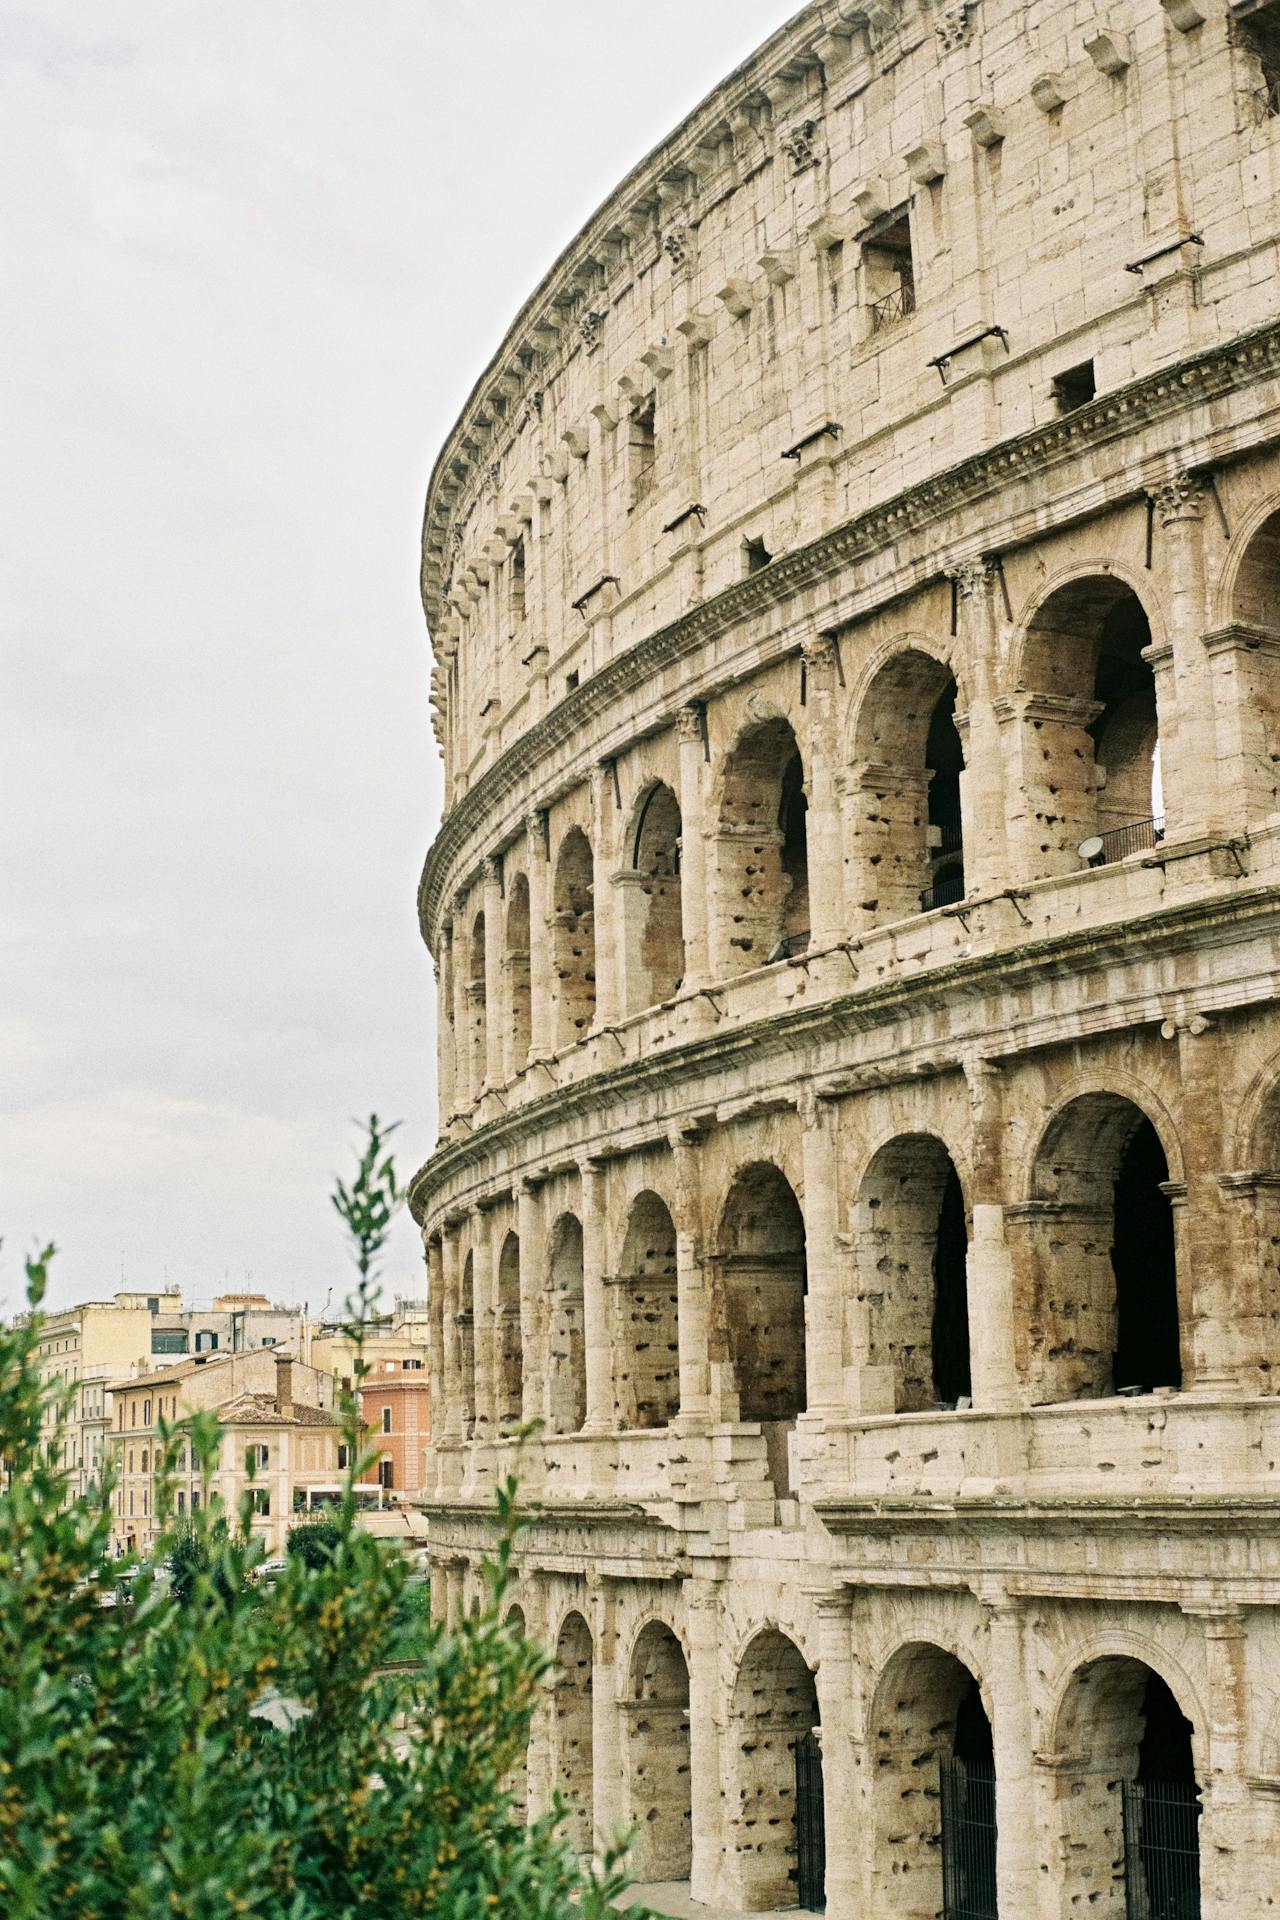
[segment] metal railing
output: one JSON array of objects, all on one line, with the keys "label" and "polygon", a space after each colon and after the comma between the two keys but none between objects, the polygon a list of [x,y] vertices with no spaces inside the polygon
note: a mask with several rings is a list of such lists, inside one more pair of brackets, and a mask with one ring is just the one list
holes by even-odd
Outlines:
[{"label": "metal railing", "polygon": [[956,904],[964,899],[965,885],[963,874],[954,874],[938,880],[929,888],[923,891],[920,898],[922,912],[927,913],[944,906]]},{"label": "metal railing", "polygon": [[1261,125],[1267,118],[1280,117],[1280,75],[1266,79],[1263,85],[1252,90],[1250,96],[1255,124]]},{"label": "metal railing", "polygon": [[1201,1810],[1195,1784],[1181,1781],[1135,1781],[1122,1784],[1125,1852],[1126,1920],[1201,1920],[1198,1824]]},{"label": "metal railing", "polygon": [[797,1904],[802,1909],[819,1912],[825,1908],[825,1817],[821,1746],[816,1736],[811,1732],[796,1740],[795,1747],[796,1800],[795,1807],[797,1858]]},{"label": "metal railing", "polygon": [[997,1920],[995,1767],[945,1757],[940,1763],[940,1800],[943,1888],[943,1920]]},{"label": "metal railing", "polygon": [[899,323],[915,311],[915,291],[911,282],[903,281],[899,286],[872,303],[870,307],[871,321],[871,331],[873,335]]},{"label": "metal railing", "polygon": [[1164,839],[1165,818],[1161,815],[1108,830],[1100,835],[1101,851],[1097,858],[1097,864],[1108,864],[1122,859],[1133,853],[1154,850]]}]

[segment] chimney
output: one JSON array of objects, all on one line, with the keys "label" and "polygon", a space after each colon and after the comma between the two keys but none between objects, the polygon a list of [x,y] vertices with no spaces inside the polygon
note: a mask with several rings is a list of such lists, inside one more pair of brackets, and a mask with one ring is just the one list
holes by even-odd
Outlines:
[{"label": "chimney", "polygon": [[275,1358],[276,1376],[275,1396],[277,1409],[281,1414],[291,1412],[293,1407],[292,1369],[293,1365],[292,1357],[287,1354],[277,1354]]}]

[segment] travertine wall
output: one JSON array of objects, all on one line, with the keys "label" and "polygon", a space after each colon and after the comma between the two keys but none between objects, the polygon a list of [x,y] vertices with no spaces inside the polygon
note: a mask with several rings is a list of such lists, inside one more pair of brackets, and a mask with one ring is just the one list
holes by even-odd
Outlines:
[{"label": "travertine wall", "polygon": [[795,1891],[795,1739],[819,1729],[827,1807],[826,1904],[837,1917],[941,1912],[941,1775],[993,1767],[1003,1915],[1123,1914],[1126,1880],[1152,1872],[1147,1841],[1124,1850],[1124,1783],[1196,1783],[1203,1913],[1222,1920],[1274,1910],[1280,1764],[1277,1658],[1280,1297],[1280,329],[1275,308],[1280,85],[1268,7],[1162,0],[1096,6],[875,2],[807,7],[624,181],[522,311],[438,461],[427,506],[423,579],[449,799],[419,900],[440,980],[442,1140],[413,1188],[429,1256],[436,1438],[428,1463],[435,1604],[454,1618],[478,1596],[489,1501],[517,1419],[545,1423],[520,1468],[541,1512],[520,1550],[519,1607],[560,1661],[529,1747],[528,1800],[543,1806],[557,1778],[591,1804],[576,1837],[635,1820],[642,1868],[723,1905],[786,1904]]}]

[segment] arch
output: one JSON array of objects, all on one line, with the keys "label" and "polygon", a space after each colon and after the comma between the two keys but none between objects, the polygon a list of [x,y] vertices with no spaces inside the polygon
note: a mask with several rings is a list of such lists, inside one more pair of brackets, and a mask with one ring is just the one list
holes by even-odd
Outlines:
[{"label": "arch", "polygon": [[563,1620],[556,1644],[552,1700],[555,1758],[553,1777],[564,1791],[570,1806],[563,1830],[568,1843],[580,1856],[589,1856],[593,1849],[593,1638],[583,1614],[572,1609]]},{"label": "arch", "polygon": [[[807,1281],[804,1219],[793,1188],[775,1164],[760,1160],[740,1169],[733,1180],[718,1223],[713,1261],[718,1296],[717,1309],[742,1420],[761,1420],[768,1427],[792,1422],[806,1406],[805,1351],[805,1300]],[[786,1479],[781,1472],[785,1441],[776,1459],[771,1451],[776,1486]]]},{"label": "arch", "polygon": [[457,1321],[459,1344],[461,1379],[460,1383],[464,1436],[470,1438],[474,1433],[477,1409],[476,1390],[474,1254],[468,1249],[463,1265]]},{"label": "arch", "polygon": [[[872,1758],[873,1884],[872,1910],[886,1920],[928,1920],[945,1909],[983,1920],[995,1920],[995,1775],[992,1733],[980,1681],[970,1666],[954,1652],[930,1640],[912,1640],[898,1647],[885,1664],[874,1691],[868,1730]],[[962,1849],[954,1845],[956,1824],[963,1824],[968,1842]]]},{"label": "arch", "polygon": [[957,688],[952,666],[930,651],[908,644],[884,658],[862,692],[853,728],[854,782],[858,794],[851,848],[856,897],[870,924],[893,921],[964,897],[961,789],[965,757],[955,719]]},{"label": "arch", "polygon": [[645,789],[637,807],[628,841],[627,886],[624,895],[624,966],[627,1012],[633,1012],[671,998],[678,990],[685,972],[680,864],[682,821],[679,803],[672,787],[657,781]]},{"label": "arch", "polygon": [[895,1136],[874,1154],[861,1180],[856,1209],[857,1302],[867,1318],[867,1367],[883,1370],[885,1410],[907,1412],[969,1403],[972,1394],[967,1283],[968,1234],[965,1198],[959,1174],[944,1143],[934,1134],[916,1133]]},{"label": "arch", "polygon": [[1162,1136],[1144,1109],[1122,1093],[1098,1090],[1077,1094],[1057,1110],[1045,1129],[1032,1166],[1032,1205],[1023,1211],[1031,1241],[1035,1333],[1031,1361],[1035,1398],[1045,1401],[1104,1395],[1120,1390],[1182,1385],[1181,1322],[1169,1162]]},{"label": "arch", "polygon": [[1220,619],[1237,621],[1280,635],[1280,505],[1273,498],[1256,506],[1239,530],[1223,570],[1219,592]]},{"label": "arch", "polygon": [[525,873],[517,873],[512,881],[506,912],[504,966],[509,1025],[508,1042],[509,1073],[518,1073],[526,1064],[532,1043],[532,1016],[529,882]]},{"label": "arch", "polygon": [[739,1661],[730,1702],[727,1732],[731,1788],[726,1800],[731,1832],[729,1853],[734,1905],[751,1911],[795,1905],[797,1891],[796,1748],[819,1728],[819,1709],[814,1676],[795,1642],[772,1626],[756,1632]]},{"label": "arch", "polygon": [[1136,588],[1118,571],[1084,573],[1058,583],[1033,606],[1022,635],[1018,686],[1022,706],[1017,777],[1027,848],[1037,875],[1078,871],[1081,861],[1077,849],[1087,838],[1103,838],[1102,861],[1155,845],[1163,830],[1163,795],[1158,768],[1159,724],[1155,678],[1150,658],[1153,636],[1147,609]]},{"label": "arch", "polygon": [[623,1429],[663,1427],[679,1413],[679,1333],[675,1228],[667,1204],[651,1189],[640,1192],[632,1202],[616,1281],[614,1342],[616,1409]]},{"label": "arch", "polygon": [[485,913],[481,911],[474,916],[468,947],[468,962],[465,988],[468,1010],[468,1042],[470,1054],[470,1082],[473,1093],[484,1087],[487,1076],[487,1010]]},{"label": "arch", "polygon": [[626,1749],[630,1823],[636,1833],[631,1862],[633,1872],[640,1881],[685,1880],[691,1873],[692,1835],[688,1667],[684,1651],[674,1631],[662,1621],[650,1620],[637,1637],[629,1664],[626,1718]]},{"label": "arch", "polygon": [[518,1424],[522,1417],[523,1371],[520,1300],[520,1250],[518,1234],[509,1230],[503,1241],[498,1264],[497,1384],[498,1403],[497,1416],[500,1424]]},{"label": "arch", "polygon": [[1223,583],[1224,627],[1209,636],[1216,699],[1230,716],[1232,748],[1219,769],[1223,792],[1233,792],[1235,806],[1249,821],[1265,819],[1280,809],[1280,509],[1273,501],[1255,513],[1238,540]]},{"label": "arch", "polygon": [[556,1046],[566,1047],[585,1037],[594,1018],[596,1002],[596,967],[594,913],[594,865],[590,842],[580,827],[573,827],[562,837],[554,869],[552,915],[553,972],[555,980]]},{"label": "arch", "polygon": [[549,1283],[550,1331],[548,1381],[548,1422],[551,1433],[565,1434],[579,1431],[586,1419],[586,1361],[585,1357],[583,1236],[580,1220],[569,1211],[557,1218],[550,1237]]},{"label": "arch", "polygon": [[1086,1907],[1104,1920],[1122,1920],[1129,1911],[1175,1916],[1200,1913],[1199,1806],[1196,1749],[1203,1739],[1171,1684],[1154,1663],[1131,1652],[1097,1652],[1075,1665],[1059,1695],[1053,1721],[1053,1746],[1059,1790],[1054,1831],[1063,1914]]},{"label": "arch", "polygon": [[720,777],[715,869],[717,968],[729,976],[805,950],[809,942],[809,896],[806,801],[803,764],[793,728],[779,716],[753,722],[741,733],[725,759]]}]

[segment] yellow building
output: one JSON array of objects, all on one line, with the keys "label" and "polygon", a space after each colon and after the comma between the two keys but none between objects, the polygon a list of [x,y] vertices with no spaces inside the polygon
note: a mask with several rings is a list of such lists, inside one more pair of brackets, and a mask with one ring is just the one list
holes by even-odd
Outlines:
[{"label": "yellow building", "polygon": [[69,1494],[83,1494],[100,1477],[107,1425],[106,1384],[132,1367],[150,1364],[157,1329],[181,1315],[181,1295],[176,1292],[147,1293],[120,1291],[110,1301],[87,1302],[47,1315],[43,1320],[37,1359],[44,1383],[64,1385],[70,1395],[65,1421],[58,1432],[56,1403],[46,1406],[44,1420],[49,1447],[57,1452],[69,1476]]}]

